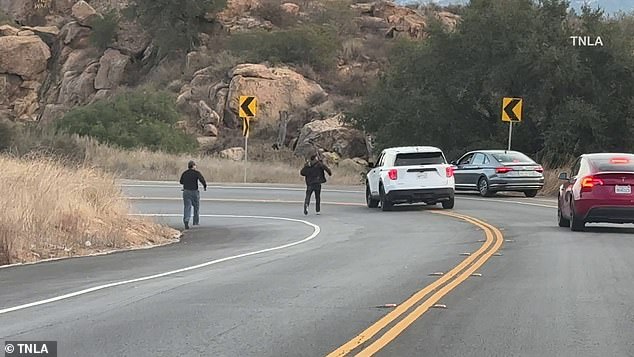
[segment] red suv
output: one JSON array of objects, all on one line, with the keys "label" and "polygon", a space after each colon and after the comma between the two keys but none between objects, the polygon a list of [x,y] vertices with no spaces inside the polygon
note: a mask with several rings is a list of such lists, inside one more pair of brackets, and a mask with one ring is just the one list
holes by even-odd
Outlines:
[{"label": "red suv", "polygon": [[574,231],[582,231],[587,223],[634,223],[634,195],[632,191],[634,184],[634,154],[603,153],[582,155],[576,160],[570,176],[566,173],[560,174],[559,179],[564,181],[560,188],[558,198],[558,222],[560,227],[569,227]]}]

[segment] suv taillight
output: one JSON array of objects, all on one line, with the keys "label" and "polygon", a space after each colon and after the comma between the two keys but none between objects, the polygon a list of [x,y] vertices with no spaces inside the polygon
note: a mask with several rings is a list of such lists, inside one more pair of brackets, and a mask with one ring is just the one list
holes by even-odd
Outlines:
[{"label": "suv taillight", "polygon": [[392,169],[388,171],[388,176],[390,180],[397,180],[398,176],[398,172],[397,169]]},{"label": "suv taillight", "polygon": [[604,184],[603,180],[589,176],[582,179],[581,184],[581,188],[583,192],[590,192],[596,186],[600,186]]},{"label": "suv taillight", "polygon": [[454,170],[452,166],[448,166],[446,169],[446,176],[449,178],[453,176],[454,174]]}]

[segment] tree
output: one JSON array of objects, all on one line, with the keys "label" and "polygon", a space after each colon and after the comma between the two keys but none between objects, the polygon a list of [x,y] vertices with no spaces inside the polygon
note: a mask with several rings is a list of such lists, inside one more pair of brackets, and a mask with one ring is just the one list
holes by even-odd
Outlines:
[{"label": "tree", "polygon": [[[462,20],[455,32],[448,33],[437,26],[431,26],[429,39],[424,42],[402,41],[393,53],[388,70],[352,116],[352,124],[377,136],[377,149],[393,145],[428,144],[442,147],[450,156],[455,157],[468,150],[506,147],[508,128],[500,119],[502,96],[524,97],[524,121],[514,127],[513,148],[543,158],[552,164],[564,162],[572,156],[589,151],[634,149],[633,131],[634,113],[631,105],[634,101],[634,45],[627,31],[633,27],[622,18],[607,20],[600,11],[585,8],[578,17],[567,13],[568,2],[560,0],[510,0],[506,1],[472,0],[462,11]],[[607,44],[603,47],[572,47],[569,35],[592,35],[601,34]]]},{"label": "tree", "polygon": [[127,17],[137,18],[142,25],[147,29],[152,36],[159,51],[159,58],[178,50],[193,50],[198,44],[198,35],[208,23],[208,14],[217,12],[225,6],[227,0],[135,0],[137,1],[126,10]]}]

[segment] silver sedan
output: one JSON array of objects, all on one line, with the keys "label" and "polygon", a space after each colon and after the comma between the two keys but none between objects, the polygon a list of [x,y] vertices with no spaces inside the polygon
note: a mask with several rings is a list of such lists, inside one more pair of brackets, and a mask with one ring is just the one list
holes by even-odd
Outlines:
[{"label": "silver sedan", "polygon": [[451,163],[455,166],[454,170],[456,190],[470,190],[477,191],[483,196],[487,197],[501,191],[511,191],[522,192],[528,197],[535,197],[544,185],[543,167],[524,154],[516,151],[494,150],[480,150],[470,152],[464,155],[458,160]]}]

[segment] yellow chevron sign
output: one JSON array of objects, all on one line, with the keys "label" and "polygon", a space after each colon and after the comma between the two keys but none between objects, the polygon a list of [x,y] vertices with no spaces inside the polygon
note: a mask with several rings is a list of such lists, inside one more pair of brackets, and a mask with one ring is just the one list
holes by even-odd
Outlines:
[{"label": "yellow chevron sign", "polygon": [[239,116],[243,118],[250,117],[255,117],[257,110],[257,98],[253,96],[240,96],[239,101]]},{"label": "yellow chevron sign", "polygon": [[509,122],[522,122],[522,114],[523,98],[516,98],[504,97],[502,105],[502,121]]}]

